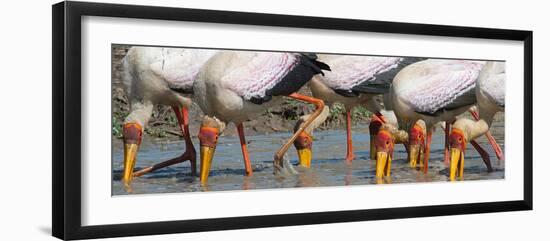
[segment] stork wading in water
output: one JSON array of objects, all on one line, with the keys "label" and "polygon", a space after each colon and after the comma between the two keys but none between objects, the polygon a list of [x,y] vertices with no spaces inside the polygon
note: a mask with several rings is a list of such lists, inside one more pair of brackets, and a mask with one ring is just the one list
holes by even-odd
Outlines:
[{"label": "stork wading in water", "polygon": [[[294,142],[294,145],[297,151],[298,155],[299,165],[307,168],[311,167],[312,154],[313,134],[314,129],[318,128],[328,117],[330,113],[330,110],[328,106],[324,106],[324,108],[317,118],[314,119],[312,123],[303,130],[298,136]],[[299,131],[305,124],[307,120],[311,118],[312,114],[308,114],[300,117],[295,125],[294,130],[295,133]]]},{"label": "stork wading in water", "polygon": [[506,79],[504,62],[488,62],[483,68],[477,81],[476,90],[477,105],[479,109],[479,117],[477,121],[466,119],[459,119],[452,125],[452,129],[450,137],[451,157],[450,170],[449,177],[451,181],[455,181],[458,171],[458,177],[463,179],[464,165],[464,158],[466,147],[466,143],[471,141],[488,132],[494,117],[497,112],[504,112],[505,104],[505,83]]},{"label": "stork wading in water", "polygon": [[201,166],[200,171],[201,183],[206,184],[208,179],[210,169],[218,138],[228,122],[233,122],[237,127],[241,143],[246,175],[253,175],[243,130],[243,123],[266,111],[269,107],[280,104],[284,96],[314,104],[316,108],[309,118],[280,149],[275,155],[274,160],[275,172],[282,167],[282,160],[283,156],[294,141],[315,119],[324,110],[324,104],[322,100],[295,93],[315,75],[323,74],[323,70],[331,69],[325,64],[316,60],[316,55],[309,54],[240,51],[222,51],[214,56],[203,66],[193,86],[196,101],[205,114],[199,133]]},{"label": "stork wading in water", "polygon": [[[413,138],[409,138],[409,134],[406,130],[399,129],[397,117],[393,111],[382,110],[382,113],[386,120],[385,123],[380,123],[380,126],[376,133],[375,139],[374,139],[376,167],[376,178],[382,178],[385,176],[390,176],[391,170],[391,163],[393,159],[395,144],[403,144],[408,151],[409,142],[410,144],[420,146],[420,155],[422,156],[425,143],[426,128],[423,120],[419,120],[414,125],[411,130]],[[409,163],[412,168],[416,167],[417,163]],[[377,121],[371,119],[371,123]]]},{"label": "stork wading in water", "polygon": [[[384,119],[380,113],[381,107],[376,99],[381,94],[388,93],[392,79],[397,73],[406,66],[426,58],[364,56],[338,55],[319,54],[319,60],[331,66],[331,71],[326,73],[324,76],[317,75],[308,83],[314,97],[321,99],[328,103],[342,103],[346,111],[347,139],[347,152],[345,160],[350,163],[354,158],[351,129],[351,112],[353,108],[359,105],[365,106],[368,110],[376,114],[383,123]],[[308,147],[301,147],[300,144],[312,139],[310,133],[306,132],[298,137],[295,146],[304,153],[312,153],[309,151],[303,151]],[[299,155],[300,162],[311,162],[306,159],[312,156],[303,155]],[[371,156],[375,146],[373,144],[375,133],[371,133]]]},{"label": "stork wading in water", "polygon": [[[456,60],[429,59],[410,65],[397,74],[393,82],[390,94],[394,110],[398,119],[400,127],[409,132],[409,139],[416,137],[412,132],[414,124],[418,120],[423,120],[426,124],[426,143],[424,149],[424,155],[423,168],[425,174],[428,170],[428,164],[433,128],[438,122],[446,122],[445,135],[446,141],[445,150],[448,154],[449,123],[453,122],[458,115],[466,111],[476,103],[475,88],[480,71],[484,64],[483,62]],[[420,158],[420,146],[410,143],[408,153],[410,163],[417,163]],[[492,170],[488,155],[475,140],[469,141],[481,155],[489,170]]]},{"label": "stork wading in water", "polygon": [[[196,175],[196,152],[191,141],[188,125],[188,108],[192,102],[188,95],[192,93],[193,81],[202,65],[218,51],[212,50],[147,47],[132,47],[123,60],[122,78],[130,104],[130,113],[126,118],[123,124],[124,162],[123,182],[128,189],[133,177],[142,175],[160,168],[189,160],[191,164],[192,175]],[[134,173],[137,153],[142,140],[143,130],[148,123],[153,111],[153,107],[158,104],[171,106],[176,114],[185,141],[186,151],[180,156]]]}]

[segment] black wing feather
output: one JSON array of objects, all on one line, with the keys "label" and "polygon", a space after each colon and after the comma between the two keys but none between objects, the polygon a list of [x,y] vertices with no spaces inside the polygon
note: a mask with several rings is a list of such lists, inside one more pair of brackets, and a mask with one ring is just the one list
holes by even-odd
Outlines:
[{"label": "black wing feather", "polygon": [[185,94],[193,94],[194,92],[193,93],[193,88],[180,88],[170,87],[171,90],[178,93]]},{"label": "black wing feather", "polygon": [[404,57],[398,64],[398,66],[388,71],[383,72],[376,75],[374,81],[370,79],[366,79],[352,88],[352,91],[357,93],[378,94],[384,94],[389,92],[389,89],[394,78],[402,69],[411,64],[421,61],[425,60],[428,58],[414,57]]},{"label": "black wing feather", "polygon": [[466,92],[462,95],[457,98],[443,108],[441,108],[433,112],[418,111],[414,111],[416,112],[425,115],[432,116],[436,116],[440,115],[444,112],[446,111],[450,111],[464,107],[470,106],[475,104],[477,102],[476,97],[475,88],[471,88],[470,90]]},{"label": "black wing feather", "polygon": [[309,81],[310,81],[313,76],[319,74],[323,74],[323,70],[330,70],[330,67],[326,64],[322,62],[316,60],[317,56],[314,54],[308,53],[310,54],[299,54],[299,63],[278,83],[272,88],[266,91],[265,96],[261,97],[253,97],[249,100],[255,104],[261,104],[268,101],[272,99],[272,96],[282,96],[289,95],[297,91]]}]

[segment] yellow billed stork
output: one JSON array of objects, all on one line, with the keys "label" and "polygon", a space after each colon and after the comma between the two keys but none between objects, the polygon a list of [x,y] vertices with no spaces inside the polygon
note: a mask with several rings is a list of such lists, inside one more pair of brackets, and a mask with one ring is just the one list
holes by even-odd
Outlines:
[{"label": "yellow billed stork", "polygon": [[[504,111],[505,103],[505,82],[506,78],[505,71],[505,62],[488,62],[483,68],[477,81],[476,90],[477,105],[479,108],[479,117],[477,121],[463,118],[456,121],[452,126],[452,130],[450,136],[451,158],[450,169],[450,180],[454,181],[458,173],[459,178],[463,178],[464,164],[464,156],[466,143],[471,141],[488,132],[493,120],[494,116],[497,112]],[[499,144],[491,143],[494,146]]]},{"label": "yellow billed stork", "polygon": [[[425,58],[395,57],[365,56],[323,54],[319,54],[319,60],[331,66],[331,71],[326,73],[324,76],[317,75],[308,83],[314,97],[321,99],[328,103],[342,103],[346,109],[347,143],[347,152],[345,160],[350,163],[354,158],[351,129],[351,112],[353,108],[359,105],[365,106],[368,110],[376,114],[383,123],[383,118],[380,113],[381,107],[375,99],[377,97],[389,91],[390,85],[393,78],[400,70],[406,66],[424,59]],[[301,143],[308,143],[306,139],[311,139],[308,133],[304,133],[297,138],[295,145],[301,155],[299,155],[300,162],[309,163],[312,156],[306,154],[312,152],[306,150],[312,146],[301,146]],[[374,147],[374,137],[376,133],[371,132],[371,156],[372,158]]]},{"label": "yellow billed stork", "polygon": [[[312,154],[313,134],[314,129],[318,128],[328,117],[330,113],[330,110],[328,106],[324,106],[323,111],[313,121],[310,125],[304,128],[304,129],[298,136],[294,142],[294,145],[297,151],[299,159],[299,165],[305,167],[309,168],[311,165]],[[294,132],[298,132],[304,125],[308,119],[310,119],[312,114],[307,114],[299,118],[294,128]]]},{"label": "yellow billed stork", "polygon": [[[374,149],[376,164],[376,177],[381,178],[385,176],[390,176],[391,170],[391,160],[392,162],[395,144],[403,144],[408,152],[409,143],[422,147],[424,147],[425,143],[426,128],[423,120],[418,120],[412,128],[411,133],[412,138],[410,137],[408,132],[399,128],[397,118],[393,111],[383,110],[382,113],[385,119],[385,124],[375,118],[370,122],[373,123],[378,123],[379,127],[376,131],[376,135],[374,141]],[[418,164],[415,162],[411,162],[410,166],[414,168]],[[419,152],[424,152],[421,148]]]},{"label": "yellow billed stork", "polygon": [[236,124],[241,142],[241,147],[245,164],[245,175],[253,175],[243,130],[243,123],[266,111],[267,108],[280,104],[284,96],[315,104],[316,109],[291,138],[288,142],[283,145],[275,155],[274,160],[275,171],[282,167],[282,160],[283,156],[294,141],[313,121],[324,110],[324,101],[295,93],[315,75],[323,73],[321,69],[330,70],[327,65],[316,60],[316,55],[278,52],[226,51],[222,51],[213,56],[203,67],[193,85],[195,99],[205,114],[199,133],[200,146],[200,177],[202,185],[207,182],[218,137],[223,131],[228,121]]},{"label": "yellow billed stork", "polygon": [[[448,154],[449,124],[455,121],[456,116],[466,111],[476,103],[475,91],[476,81],[485,62],[475,61],[430,59],[407,66],[395,76],[390,93],[394,110],[398,118],[399,126],[409,131],[409,139],[415,137],[412,132],[413,127],[417,120],[424,120],[426,124],[426,143],[424,149],[424,173],[427,173],[433,127],[439,122],[447,122],[445,134],[446,142],[445,150]],[[420,146],[410,142],[409,147],[409,163],[416,163],[420,157]],[[472,139],[471,144],[480,152],[485,163],[491,169],[487,153]]]},{"label": "yellow billed stork", "polygon": [[[188,108],[192,103],[188,95],[192,93],[193,82],[201,66],[218,51],[213,50],[151,47],[131,47],[123,60],[122,78],[130,104],[130,112],[124,121],[123,126],[124,158],[124,170],[122,179],[126,187],[129,187],[133,177],[142,175],[160,168],[185,161],[190,159],[192,175],[196,175],[196,153],[190,138],[188,126]],[[153,111],[153,107],[158,104],[172,106],[177,118],[185,140],[186,150],[181,156],[147,168],[135,173],[133,171],[136,161],[137,153],[142,140],[144,127],[147,125]]]}]

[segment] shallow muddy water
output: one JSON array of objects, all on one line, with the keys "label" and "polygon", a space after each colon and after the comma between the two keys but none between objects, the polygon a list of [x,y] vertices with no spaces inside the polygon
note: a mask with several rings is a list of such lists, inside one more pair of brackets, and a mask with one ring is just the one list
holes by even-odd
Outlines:
[{"label": "shallow muddy water", "polygon": [[[213,191],[255,189],[357,185],[376,184],[374,160],[369,160],[369,141],[368,126],[356,126],[353,130],[353,141],[356,158],[351,165],[345,164],[343,160],[346,151],[345,130],[315,131],[314,136],[312,167],[309,169],[293,166],[300,174],[279,176],[273,175],[272,160],[274,154],[285,140],[290,137],[292,133],[274,133],[267,135],[246,136],[254,173],[252,177],[244,177],[244,165],[238,137],[228,136],[220,136],[207,186],[201,186],[198,177],[190,176],[190,163],[186,162],[133,179],[131,194],[188,192],[199,191]],[[443,162],[443,152],[444,140],[441,129],[434,131],[428,174],[409,168],[406,153],[403,145],[396,145],[390,178],[385,178],[385,183],[408,183],[415,182],[448,181],[448,169]],[[476,151],[469,144],[465,160],[464,180],[504,179],[504,162],[498,162],[494,152],[484,136],[477,140],[490,154],[494,172],[488,173],[485,165]],[[140,149],[136,166],[136,170],[174,157],[184,153],[184,141],[151,141],[145,140]],[[113,166],[112,195],[129,194],[120,181],[123,165],[123,153],[121,140],[113,140]],[[495,122],[491,129],[495,138],[504,150],[504,122]],[[297,152],[292,145],[287,155],[291,163],[297,164]],[[193,138],[196,150],[198,150],[198,140]],[[231,124],[228,128],[234,128]]]}]

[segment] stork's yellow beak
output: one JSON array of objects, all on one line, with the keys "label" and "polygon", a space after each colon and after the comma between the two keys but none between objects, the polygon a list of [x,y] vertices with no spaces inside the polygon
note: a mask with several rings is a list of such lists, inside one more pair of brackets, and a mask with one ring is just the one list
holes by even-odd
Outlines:
[{"label": "stork's yellow beak", "polygon": [[372,135],[371,133],[370,138],[370,159],[372,160],[376,160],[377,156],[377,152],[375,142],[376,135]]},{"label": "stork's yellow beak", "polygon": [[390,176],[391,170],[391,156],[386,152],[377,152],[376,155],[376,177],[378,178],[382,178],[385,176]]},{"label": "stork's yellow beak", "polygon": [[312,157],[312,150],[309,148],[305,148],[296,150],[298,151],[299,165],[310,169]]},{"label": "stork's yellow beak", "polygon": [[205,146],[201,146],[200,149],[200,180],[203,185],[207,183],[208,178],[213,158],[215,152],[215,148],[213,147]]},{"label": "stork's yellow beak", "polygon": [[455,181],[458,170],[458,176],[461,180],[463,178],[464,168],[464,152],[461,150],[457,148],[451,148],[451,155],[450,170],[449,177],[450,181]]},{"label": "stork's yellow beak", "polygon": [[138,150],[138,145],[136,144],[124,144],[124,168],[123,179],[122,179],[124,184],[127,188],[129,187],[132,180],[133,174],[133,170],[135,165],[137,152]]},{"label": "stork's yellow beak", "polygon": [[421,159],[421,157],[420,153],[421,153],[419,145],[410,145],[409,148],[409,157],[408,155],[409,161],[409,166],[412,168],[416,168],[418,164],[420,168],[421,164],[422,164]]}]

